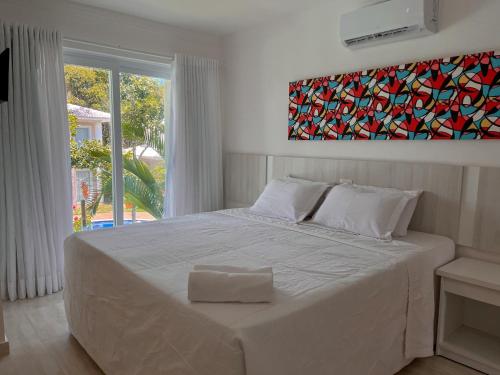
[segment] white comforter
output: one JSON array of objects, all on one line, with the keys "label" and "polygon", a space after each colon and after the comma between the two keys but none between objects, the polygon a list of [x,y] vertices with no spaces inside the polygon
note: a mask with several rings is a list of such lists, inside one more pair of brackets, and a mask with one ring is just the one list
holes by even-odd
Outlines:
[{"label": "white comforter", "polygon": [[[72,333],[107,374],[193,374],[220,375],[390,374],[395,372],[413,358],[432,355],[434,328],[434,269],[452,259],[455,245],[446,238],[414,232],[400,241],[378,241],[333,231],[307,224],[293,224],[253,215],[243,209],[189,216],[158,222],[76,234],[67,239],[65,246],[66,267],[65,306]],[[187,275],[194,264],[222,264],[253,267],[272,266],[275,274],[275,301],[270,304],[224,304],[190,303],[187,298]]]}]

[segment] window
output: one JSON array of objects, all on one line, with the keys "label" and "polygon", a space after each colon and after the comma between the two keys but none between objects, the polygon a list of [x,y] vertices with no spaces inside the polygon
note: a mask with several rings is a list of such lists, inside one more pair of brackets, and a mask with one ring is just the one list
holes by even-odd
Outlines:
[{"label": "window", "polygon": [[[166,170],[165,139],[165,129],[168,124],[170,104],[170,65],[166,62],[141,60],[121,57],[111,54],[96,53],[73,49],[65,49],[65,77],[67,89],[68,117],[73,144],[71,148],[73,199],[73,218],[74,230],[95,229],[162,218]],[[88,227],[82,228],[82,222],[86,222]],[[82,200],[84,208],[82,213]]]},{"label": "window", "polygon": [[75,138],[76,142],[79,146],[82,145],[83,141],[91,139],[90,138],[90,128],[83,127],[79,127],[76,129],[76,133]]}]

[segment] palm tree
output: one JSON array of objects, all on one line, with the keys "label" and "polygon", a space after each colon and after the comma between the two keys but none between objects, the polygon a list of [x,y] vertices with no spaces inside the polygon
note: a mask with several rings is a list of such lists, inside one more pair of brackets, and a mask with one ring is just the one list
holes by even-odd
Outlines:
[{"label": "palm tree", "polygon": [[[135,151],[123,154],[124,184],[124,200],[138,208],[147,212],[157,219],[160,219],[163,215],[163,190],[161,185],[156,179],[147,164],[136,157]],[[87,208],[92,214],[96,213],[100,203],[103,198],[112,194],[112,186],[111,157],[110,152],[104,149],[97,149],[89,151],[91,157],[98,161],[101,166],[99,173],[101,184],[98,194],[91,194],[93,198],[87,204]],[[163,132],[157,131],[155,132],[145,132],[144,139],[147,147],[154,149],[158,154],[163,155],[164,145]]]}]

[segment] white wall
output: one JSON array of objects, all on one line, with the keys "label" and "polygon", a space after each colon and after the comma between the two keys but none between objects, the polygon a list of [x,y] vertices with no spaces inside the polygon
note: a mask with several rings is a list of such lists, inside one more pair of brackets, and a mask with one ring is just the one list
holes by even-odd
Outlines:
[{"label": "white wall", "polygon": [[500,141],[373,141],[369,142],[329,141],[320,142],[287,140],[288,100],[288,81],[336,73],[340,73],[452,55],[500,48],[500,0],[441,0],[439,33],[429,37],[352,51],[341,46],[338,34],[340,14],[366,4],[367,0],[331,0],[306,12],[297,13],[230,35],[224,39],[225,81],[225,132],[224,147],[226,151],[294,155],[370,159],[392,159],[430,161],[471,165],[485,165],[500,166]]},{"label": "white wall", "polygon": [[13,22],[44,26],[60,30],[64,37],[104,44],[112,46],[169,56],[177,52],[188,54],[218,58],[222,58],[222,38],[205,33],[195,32],[140,18],[60,0],[0,0],[0,19]]}]

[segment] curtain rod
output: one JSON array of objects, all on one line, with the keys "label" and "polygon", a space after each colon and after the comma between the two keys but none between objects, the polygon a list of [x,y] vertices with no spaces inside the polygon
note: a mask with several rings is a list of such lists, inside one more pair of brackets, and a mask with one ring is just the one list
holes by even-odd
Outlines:
[{"label": "curtain rod", "polygon": [[146,52],[138,50],[123,48],[119,46],[108,45],[110,44],[99,43],[83,40],[76,39],[63,37],[63,43],[66,47],[71,48],[76,48],[84,46],[99,48],[105,51],[112,51],[129,53],[147,57],[151,57],[156,59],[163,60],[166,62],[171,62],[174,60],[174,56],[170,55],[164,55]]}]

